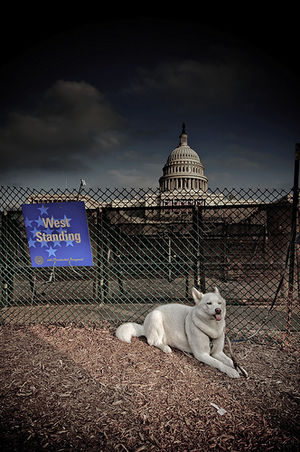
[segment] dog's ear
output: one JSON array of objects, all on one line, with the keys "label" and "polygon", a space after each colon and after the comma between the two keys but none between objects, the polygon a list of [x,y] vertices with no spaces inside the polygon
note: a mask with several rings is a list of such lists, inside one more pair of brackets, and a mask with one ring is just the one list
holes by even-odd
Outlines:
[{"label": "dog's ear", "polygon": [[195,288],[193,286],[192,290],[192,294],[195,304],[201,303],[200,302],[203,296],[203,293],[200,292]]},{"label": "dog's ear", "polygon": [[217,287],[215,287],[215,294],[220,295],[220,293]]}]

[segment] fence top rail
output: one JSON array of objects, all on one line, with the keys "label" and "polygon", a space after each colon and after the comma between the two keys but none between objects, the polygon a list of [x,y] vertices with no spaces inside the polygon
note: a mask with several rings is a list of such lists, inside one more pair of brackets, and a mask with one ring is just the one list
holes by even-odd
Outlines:
[{"label": "fence top rail", "polygon": [[[274,208],[274,209],[282,207],[292,207],[292,203],[281,203],[270,201],[271,202],[259,203],[246,203],[248,202],[238,204],[212,205],[205,205],[201,206],[197,205],[184,205],[162,206],[110,206],[102,207],[98,208],[103,211],[122,211],[151,210],[186,210],[190,209],[193,210],[223,210],[232,209],[251,208],[255,209],[262,208]],[[93,210],[92,208],[87,210]]]},{"label": "fence top rail", "polygon": [[273,189],[236,189],[210,190],[204,193],[192,190],[188,191],[176,191],[168,193],[139,188],[131,189],[90,188],[86,189],[78,195],[78,190],[48,189],[50,190],[26,188],[10,186],[0,186],[0,212],[11,211],[19,212],[23,203],[42,203],[63,202],[79,200],[85,202],[86,210],[92,212],[105,211],[116,211],[121,209],[129,211],[136,211],[141,209],[164,210],[196,209],[195,208],[210,210],[242,208],[243,207],[264,208],[265,206],[290,205],[293,201],[293,190]]}]

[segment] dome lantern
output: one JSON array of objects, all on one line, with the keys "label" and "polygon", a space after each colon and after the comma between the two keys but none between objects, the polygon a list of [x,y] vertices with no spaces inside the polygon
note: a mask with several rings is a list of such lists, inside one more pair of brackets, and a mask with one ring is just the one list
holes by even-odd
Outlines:
[{"label": "dome lantern", "polygon": [[187,135],[185,129],[185,123],[183,123],[182,126],[182,132],[179,138],[180,138],[179,146],[186,145],[187,145]]}]

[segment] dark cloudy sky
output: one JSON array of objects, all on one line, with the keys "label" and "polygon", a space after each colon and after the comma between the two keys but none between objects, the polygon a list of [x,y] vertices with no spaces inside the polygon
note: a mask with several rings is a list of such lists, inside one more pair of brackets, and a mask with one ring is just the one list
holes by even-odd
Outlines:
[{"label": "dark cloudy sky", "polygon": [[198,152],[211,188],[252,187],[291,188],[293,181],[293,166],[295,143],[300,141],[299,37],[293,12],[274,21],[261,17],[227,21],[206,20],[183,11],[182,16],[156,17],[146,16],[101,18],[96,21],[76,22],[55,20],[47,24],[40,21],[12,21],[8,32],[2,32],[0,139],[0,184],[36,187],[78,187],[81,177],[92,187],[156,187],[168,154],[178,145],[182,121],[186,123],[189,145]]}]

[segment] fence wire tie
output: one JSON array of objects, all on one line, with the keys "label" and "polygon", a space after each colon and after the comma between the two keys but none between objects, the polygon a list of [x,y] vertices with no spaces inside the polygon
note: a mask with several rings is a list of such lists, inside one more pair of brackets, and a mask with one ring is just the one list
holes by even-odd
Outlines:
[{"label": "fence wire tie", "polygon": [[82,275],[77,271],[75,270],[73,264],[72,266],[70,259],[69,261],[69,265],[71,269],[72,269],[74,273],[80,276]]},{"label": "fence wire tie", "polygon": [[48,279],[47,283],[52,283],[50,282],[55,281],[55,262],[56,264],[55,260],[54,262],[51,273],[50,272],[49,281]]}]

